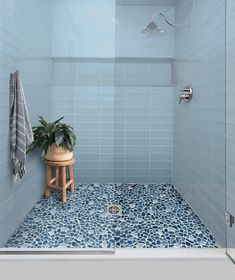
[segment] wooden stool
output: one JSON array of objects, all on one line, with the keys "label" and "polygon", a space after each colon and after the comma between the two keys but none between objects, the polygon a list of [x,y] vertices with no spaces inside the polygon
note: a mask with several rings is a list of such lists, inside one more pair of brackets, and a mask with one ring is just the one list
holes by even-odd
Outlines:
[{"label": "wooden stool", "polygon": [[[72,160],[59,162],[51,161],[46,160],[47,169],[46,182],[46,186],[45,197],[48,198],[50,197],[50,189],[61,190],[62,192],[62,202],[66,204],[66,189],[70,186],[71,193],[72,192],[74,192],[74,187],[73,166],[75,162],[75,160],[74,159],[70,159]],[[55,168],[55,177],[51,178],[52,174],[52,168]],[[69,179],[67,179],[67,174],[66,170],[68,167],[69,175]],[[60,168],[62,172],[60,177]],[[60,180],[61,181],[61,185],[59,185]]]}]

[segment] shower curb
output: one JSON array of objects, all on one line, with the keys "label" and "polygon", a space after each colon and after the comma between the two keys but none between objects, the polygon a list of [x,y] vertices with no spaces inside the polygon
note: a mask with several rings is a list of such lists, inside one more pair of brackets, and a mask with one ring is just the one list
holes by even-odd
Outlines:
[{"label": "shower curb", "polygon": [[98,250],[71,250],[50,250],[24,250],[26,251],[18,250],[12,250],[0,249],[0,261],[94,261],[98,261],[139,260],[151,260],[155,261],[160,260],[224,260],[228,259],[224,248],[220,249],[132,249]]}]

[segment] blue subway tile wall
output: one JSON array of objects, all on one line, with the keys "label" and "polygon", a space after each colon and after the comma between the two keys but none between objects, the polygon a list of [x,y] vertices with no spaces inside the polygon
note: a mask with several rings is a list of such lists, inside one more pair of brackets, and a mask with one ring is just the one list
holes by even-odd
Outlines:
[{"label": "blue subway tile wall", "polygon": [[127,58],[117,58],[115,66],[116,76],[116,85],[119,86],[171,86],[171,65],[172,59],[144,58],[133,58],[129,57]]},{"label": "blue subway tile wall", "polygon": [[[235,84],[234,80],[235,74],[235,55],[234,51],[235,47],[235,37],[234,33],[235,21],[234,22],[235,14],[235,2],[232,0],[227,0],[227,21],[226,42],[227,58],[226,63],[227,67],[226,71],[227,75],[226,86],[226,100],[227,98],[226,107],[226,133],[227,137],[226,150],[226,170],[227,168],[226,181],[227,184],[226,189],[226,201],[227,199],[226,206],[228,212],[235,216],[235,158],[235,113],[235,99],[234,90]],[[235,227],[228,227],[227,234],[227,248],[235,248]],[[235,257],[233,252],[230,253]]]},{"label": "blue subway tile wall", "polygon": [[107,57],[115,57],[115,10],[116,12],[115,4],[115,0],[52,0],[53,7],[52,14],[52,27],[53,31],[52,46],[52,53],[53,57],[70,57],[74,58],[79,57],[100,57],[98,58]]},{"label": "blue subway tile wall", "polygon": [[173,133],[173,120],[174,92],[172,87],[132,86],[116,86],[115,109],[116,113],[115,121],[116,125],[115,136],[115,178],[116,182],[126,182],[131,183],[138,182],[142,183],[161,182],[171,183]]},{"label": "blue subway tile wall", "polygon": [[116,182],[137,183],[171,183],[173,142],[174,102],[174,92],[172,86],[171,68],[174,55],[174,30],[159,19],[156,20],[167,31],[162,35],[147,35],[142,33],[141,30],[150,20],[154,13],[163,12],[173,21],[175,11],[174,6],[156,6],[156,2],[149,5],[143,1],[139,4],[130,5],[130,2],[123,3],[119,0],[117,8],[116,15],[118,23],[116,27],[116,62],[115,121],[115,178]]},{"label": "blue subway tile wall", "polygon": [[9,145],[9,77],[10,73],[18,69],[22,79],[32,124],[36,124],[38,114],[50,117],[50,95],[51,89],[50,85],[51,73],[51,34],[50,30],[51,20],[51,7],[49,1],[25,0],[20,1],[14,0],[0,0],[0,100],[0,168],[1,168],[0,181],[0,246],[4,244],[20,224],[31,209],[40,198],[44,188],[44,173],[43,164],[40,157],[37,153],[29,155],[27,161],[27,174],[19,186],[13,183],[11,169]]},{"label": "blue subway tile wall", "polygon": [[150,21],[153,15],[160,12],[165,13],[170,20],[174,21],[174,16],[175,10],[174,6],[156,6],[157,0],[155,4],[149,5],[145,4],[145,1],[142,1],[142,5],[136,5],[134,0],[131,5],[117,5],[116,10],[116,19],[117,23],[116,28],[116,57],[135,57],[142,58],[140,57],[150,58],[148,57],[157,58],[174,58],[174,29],[167,25],[162,18],[156,18],[156,22],[165,30],[165,34],[150,36],[152,35],[143,34],[141,31]]},{"label": "blue subway tile wall", "polygon": [[[175,116],[174,139],[173,182],[176,187],[214,234],[221,245],[225,245],[225,225],[224,221],[225,199],[225,141],[224,137],[225,133],[225,1],[217,0],[199,0],[195,1],[191,0],[179,0],[176,5],[176,21],[184,20],[192,23],[190,29],[177,29],[175,33],[175,47],[176,59],[173,69],[173,79],[175,86]],[[194,90],[194,96],[190,104],[178,104],[179,87],[187,85],[192,85]]]},{"label": "blue subway tile wall", "polygon": [[54,119],[64,115],[65,121],[70,123],[74,127],[77,137],[77,143],[75,151],[75,156],[77,160],[75,166],[75,175],[77,182],[85,183],[100,182],[114,182],[114,131],[115,127],[114,118],[114,81],[115,83],[114,74],[114,59],[83,59],[65,60],[54,60],[54,72],[52,90],[52,118]]},{"label": "blue subway tile wall", "polygon": [[84,183],[91,183],[98,182],[110,183],[114,182],[114,119],[115,51],[115,0],[103,0],[99,1],[93,0],[86,1],[76,0],[54,0],[52,3],[52,28],[53,32],[52,41],[52,52],[54,71],[52,83],[52,118],[54,119],[64,115],[66,123],[68,122],[74,127],[78,141],[75,150],[76,163],[75,166],[75,175],[77,182]]}]

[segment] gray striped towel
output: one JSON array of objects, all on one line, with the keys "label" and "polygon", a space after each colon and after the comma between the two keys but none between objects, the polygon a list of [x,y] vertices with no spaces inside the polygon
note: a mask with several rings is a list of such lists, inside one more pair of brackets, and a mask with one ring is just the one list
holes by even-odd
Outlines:
[{"label": "gray striped towel", "polygon": [[10,75],[10,139],[11,143],[10,145],[12,162],[13,166],[13,172],[14,180],[17,184],[22,179],[26,172],[25,166],[26,164],[26,156],[27,150],[33,141],[33,135],[26,103],[23,87],[20,79],[18,71]]}]

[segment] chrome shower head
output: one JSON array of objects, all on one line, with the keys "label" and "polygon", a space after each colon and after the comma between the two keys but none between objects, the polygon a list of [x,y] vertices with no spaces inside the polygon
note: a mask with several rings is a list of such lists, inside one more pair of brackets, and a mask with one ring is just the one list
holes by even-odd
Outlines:
[{"label": "chrome shower head", "polygon": [[164,31],[164,30],[157,26],[155,22],[153,21],[152,20],[149,24],[142,29],[142,33],[151,33],[149,34],[163,33]]},{"label": "chrome shower head", "polygon": [[172,27],[179,27],[190,28],[190,23],[180,24],[170,22],[167,18],[163,13],[157,13],[153,15],[151,20],[149,24],[141,30],[143,34],[144,33],[147,33],[154,34],[163,33],[164,31],[163,29],[158,27],[154,20],[157,16],[163,17],[166,23]]}]

